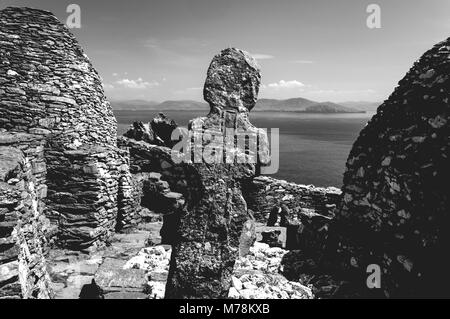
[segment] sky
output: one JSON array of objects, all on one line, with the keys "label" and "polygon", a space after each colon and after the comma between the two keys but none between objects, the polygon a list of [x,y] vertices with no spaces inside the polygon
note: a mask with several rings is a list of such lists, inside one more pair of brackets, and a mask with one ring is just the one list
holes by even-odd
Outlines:
[{"label": "sky", "polygon": [[[0,9],[9,6],[26,6],[52,11],[64,24],[71,13],[66,12],[69,4],[79,4],[81,28],[71,29],[103,79],[107,96],[113,100],[143,99],[156,101],[190,99],[201,101],[206,72],[212,57],[226,47],[236,47],[249,52],[257,59],[262,71],[260,98],[284,98],[302,97],[318,101],[381,101],[387,98],[415,61],[436,43],[450,37],[450,0],[444,0],[269,0],[128,0],[124,1],[100,0],[0,0]],[[380,9],[381,28],[369,28],[367,6],[376,3]]]}]

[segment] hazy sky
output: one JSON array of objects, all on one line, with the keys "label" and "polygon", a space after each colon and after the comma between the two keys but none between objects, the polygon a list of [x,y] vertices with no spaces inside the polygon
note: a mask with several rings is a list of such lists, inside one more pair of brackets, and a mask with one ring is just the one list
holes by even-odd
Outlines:
[{"label": "hazy sky", "polygon": [[[257,58],[262,69],[263,82],[260,97],[280,98],[303,97],[321,101],[333,101],[362,100],[377,101],[385,99],[417,58],[434,44],[450,36],[450,0],[307,0],[163,0],[159,1],[129,0],[120,1],[92,0],[34,0],[30,1],[12,0],[0,0],[0,8],[13,5],[34,7],[53,11],[64,23],[68,16],[66,9],[69,4],[75,3],[81,6],[81,29],[72,29],[104,80],[107,94],[111,99],[144,99],[160,101],[170,99],[189,99],[202,100],[202,88],[207,68],[212,57],[226,47],[237,47],[250,52]],[[367,6],[376,2],[381,8],[381,29],[369,29],[366,24]]]}]

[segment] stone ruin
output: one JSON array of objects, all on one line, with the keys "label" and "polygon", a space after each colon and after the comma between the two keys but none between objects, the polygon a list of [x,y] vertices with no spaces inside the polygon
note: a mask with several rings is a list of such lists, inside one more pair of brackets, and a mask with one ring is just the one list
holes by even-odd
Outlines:
[{"label": "stone ruin", "polygon": [[[308,241],[312,234],[304,234],[305,240],[310,243],[303,251],[296,262],[305,266],[297,268],[295,272],[331,274],[336,289],[329,291],[325,297],[388,297],[397,298],[438,297],[449,296],[448,289],[449,280],[446,274],[450,265],[445,255],[450,247],[449,232],[449,155],[449,124],[450,38],[436,45],[419,59],[401,81],[390,97],[378,108],[377,113],[361,132],[348,157],[341,198],[332,221],[317,221],[328,227],[327,233]],[[369,289],[365,281],[373,270],[373,265],[379,267],[381,282],[372,281],[371,285],[378,285],[379,289]]]},{"label": "stone ruin", "polygon": [[450,247],[449,164],[450,150],[449,135],[450,105],[450,38],[426,52],[412,67],[389,98],[378,109],[377,113],[361,132],[350,153],[344,178],[343,197],[336,214],[336,230],[329,245],[332,250],[338,247],[343,268],[366,272],[367,265],[376,264],[382,268],[382,292],[387,297],[406,297],[447,296],[449,260],[444,256]]},{"label": "stone ruin", "polygon": [[[220,151],[220,143],[213,139],[191,140],[193,148],[225,161],[221,163],[196,162],[195,153],[188,153],[194,161],[180,162],[174,159],[185,156],[170,149],[177,141],[169,140],[169,136],[177,124],[161,115],[147,125],[139,125],[122,137],[116,137],[116,119],[104,94],[100,78],[70,32],[49,12],[25,8],[6,8],[0,15],[0,298],[53,298],[47,256],[55,247],[88,252],[99,251],[109,244],[113,234],[141,224],[143,207],[162,215],[161,243],[173,246],[166,292],[166,298],[222,298],[228,296],[234,263],[238,255],[244,256],[255,239],[255,223],[266,223],[274,207],[283,207],[283,225],[296,232],[294,238],[287,236],[293,250],[282,258],[285,278],[314,286],[314,294],[319,297],[389,297],[448,296],[445,272],[450,267],[444,255],[448,247],[448,138],[449,126],[448,79],[450,60],[450,39],[436,45],[417,62],[361,133],[349,156],[342,190],[293,184],[259,175],[259,166],[268,163],[268,143],[266,134],[249,123],[249,111],[255,106],[260,82],[260,71],[253,58],[239,49],[226,49],[213,59],[207,74],[204,96],[211,109],[208,116],[195,119],[189,125],[189,133],[216,136],[223,142],[229,129],[256,137],[256,151],[246,143],[244,153],[233,143]],[[369,289],[366,284],[368,264],[381,267],[381,289]],[[109,280],[110,268],[120,264],[109,257],[109,264],[95,277],[101,285]],[[258,160],[250,163],[236,161],[254,156]]]},{"label": "stone ruin", "polygon": [[[31,198],[14,201],[8,197],[1,196],[1,268],[12,278],[17,278],[17,261],[21,273],[31,276],[38,271],[28,259],[27,255],[40,256],[39,250],[44,248],[46,230],[39,225],[49,225],[41,219],[50,219],[49,234],[56,230],[56,236],[50,236],[59,245],[73,249],[80,249],[104,245],[115,228],[118,216],[124,217],[132,213],[133,207],[132,194],[129,190],[132,183],[128,167],[128,153],[117,147],[116,121],[109,103],[104,95],[100,78],[74,37],[50,12],[24,8],[8,8],[0,11],[0,98],[0,147],[10,156],[2,162],[2,182],[8,193],[21,192]],[[22,229],[29,229],[38,239],[32,244],[41,247],[35,250],[25,246],[25,242],[18,237]],[[22,278],[22,297],[29,297],[29,293],[24,284]],[[39,276],[37,287],[44,286],[39,282],[47,276]],[[43,292],[36,295],[33,290],[32,296],[45,296]]]},{"label": "stone ruin", "polygon": [[[116,218],[118,214],[123,217],[132,211],[132,199],[129,190],[132,182],[128,167],[128,153],[117,147],[116,121],[109,103],[104,95],[101,79],[71,33],[50,13],[38,10],[7,8],[1,12],[0,21],[2,26],[0,35],[2,46],[0,52],[1,62],[1,83],[0,128],[10,133],[15,132],[37,135],[45,139],[44,152],[47,173],[44,177],[46,190],[47,215],[58,228],[59,242],[68,247],[83,248],[102,242],[109,237],[117,222]],[[44,170],[43,163],[36,163],[34,170]]]},{"label": "stone ruin", "polygon": [[49,250],[48,222],[43,213],[44,208],[43,199],[45,195],[45,164],[43,155],[44,143],[41,137],[23,133],[12,134],[3,132],[0,136],[0,298],[48,298],[52,296],[50,288],[50,279],[46,269],[45,253]]},{"label": "stone ruin", "polygon": [[127,131],[124,135],[125,137],[139,141],[143,141],[150,144],[161,146],[171,147],[176,144],[172,139],[172,133],[178,126],[175,121],[168,118],[162,113],[159,113],[159,115],[147,124],[140,122],[134,122],[132,128]]}]

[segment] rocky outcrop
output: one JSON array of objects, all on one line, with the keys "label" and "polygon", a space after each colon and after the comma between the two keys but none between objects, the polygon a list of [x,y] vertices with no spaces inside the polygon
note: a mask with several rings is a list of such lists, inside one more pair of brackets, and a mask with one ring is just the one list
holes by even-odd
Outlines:
[{"label": "rocky outcrop", "polygon": [[159,113],[157,117],[156,117],[150,122],[150,126],[155,134],[157,138],[163,142],[163,146],[172,147],[177,141],[172,141],[172,133],[178,126],[174,120],[169,118],[162,113]]},{"label": "rocky outcrop", "polygon": [[[232,269],[239,252],[239,240],[244,223],[251,218],[248,212],[246,203],[242,195],[241,186],[244,181],[256,175],[256,166],[262,162],[261,158],[267,155],[267,136],[251,124],[248,118],[248,112],[255,105],[260,82],[260,72],[255,60],[246,53],[237,49],[225,49],[214,58],[209,68],[204,90],[205,100],[210,104],[211,110],[208,116],[192,120],[189,129],[193,138],[192,153],[188,153],[202,186],[202,192],[199,200],[190,203],[191,207],[180,216],[179,241],[173,245],[172,257],[166,293],[167,298],[222,298],[227,296],[230,287]],[[246,134],[255,144],[255,150],[246,144],[242,145],[235,144],[239,134]]]},{"label": "rocky outcrop", "polygon": [[138,141],[143,141],[150,144],[155,145],[162,146],[171,147],[176,144],[177,141],[172,141],[172,135],[173,131],[177,128],[177,124],[174,120],[170,119],[162,113],[159,113],[150,123],[146,124],[139,122],[134,122],[131,127],[124,135],[126,137]]},{"label": "rocky outcrop", "polygon": [[151,126],[142,122],[134,122],[129,129],[124,135],[125,137],[138,141],[143,141],[150,144],[159,145],[163,145],[163,141],[159,139],[155,136],[155,134],[151,128]]}]

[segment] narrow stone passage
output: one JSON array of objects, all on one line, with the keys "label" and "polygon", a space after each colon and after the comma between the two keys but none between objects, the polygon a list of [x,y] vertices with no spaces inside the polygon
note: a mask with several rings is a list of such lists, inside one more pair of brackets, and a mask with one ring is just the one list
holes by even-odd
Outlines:
[{"label": "narrow stone passage", "polygon": [[[144,223],[127,233],[118,233],[114,235],[109,246],[104,249],[93,252],[85,252],[62,250],[63,249],[52,250],[48,258],[48,269],[56,299],[78,299],[84,286],[85,288],[83,292],[89,294],[83,298],[128,299],[145,299],[151,295],[145,270],[126,267],[128,261],[137,255],[146,245],[150,237],[154,243],[158,241],[161,222]],[[91,294],[96,288],[99,292],[97,296]]]}]

